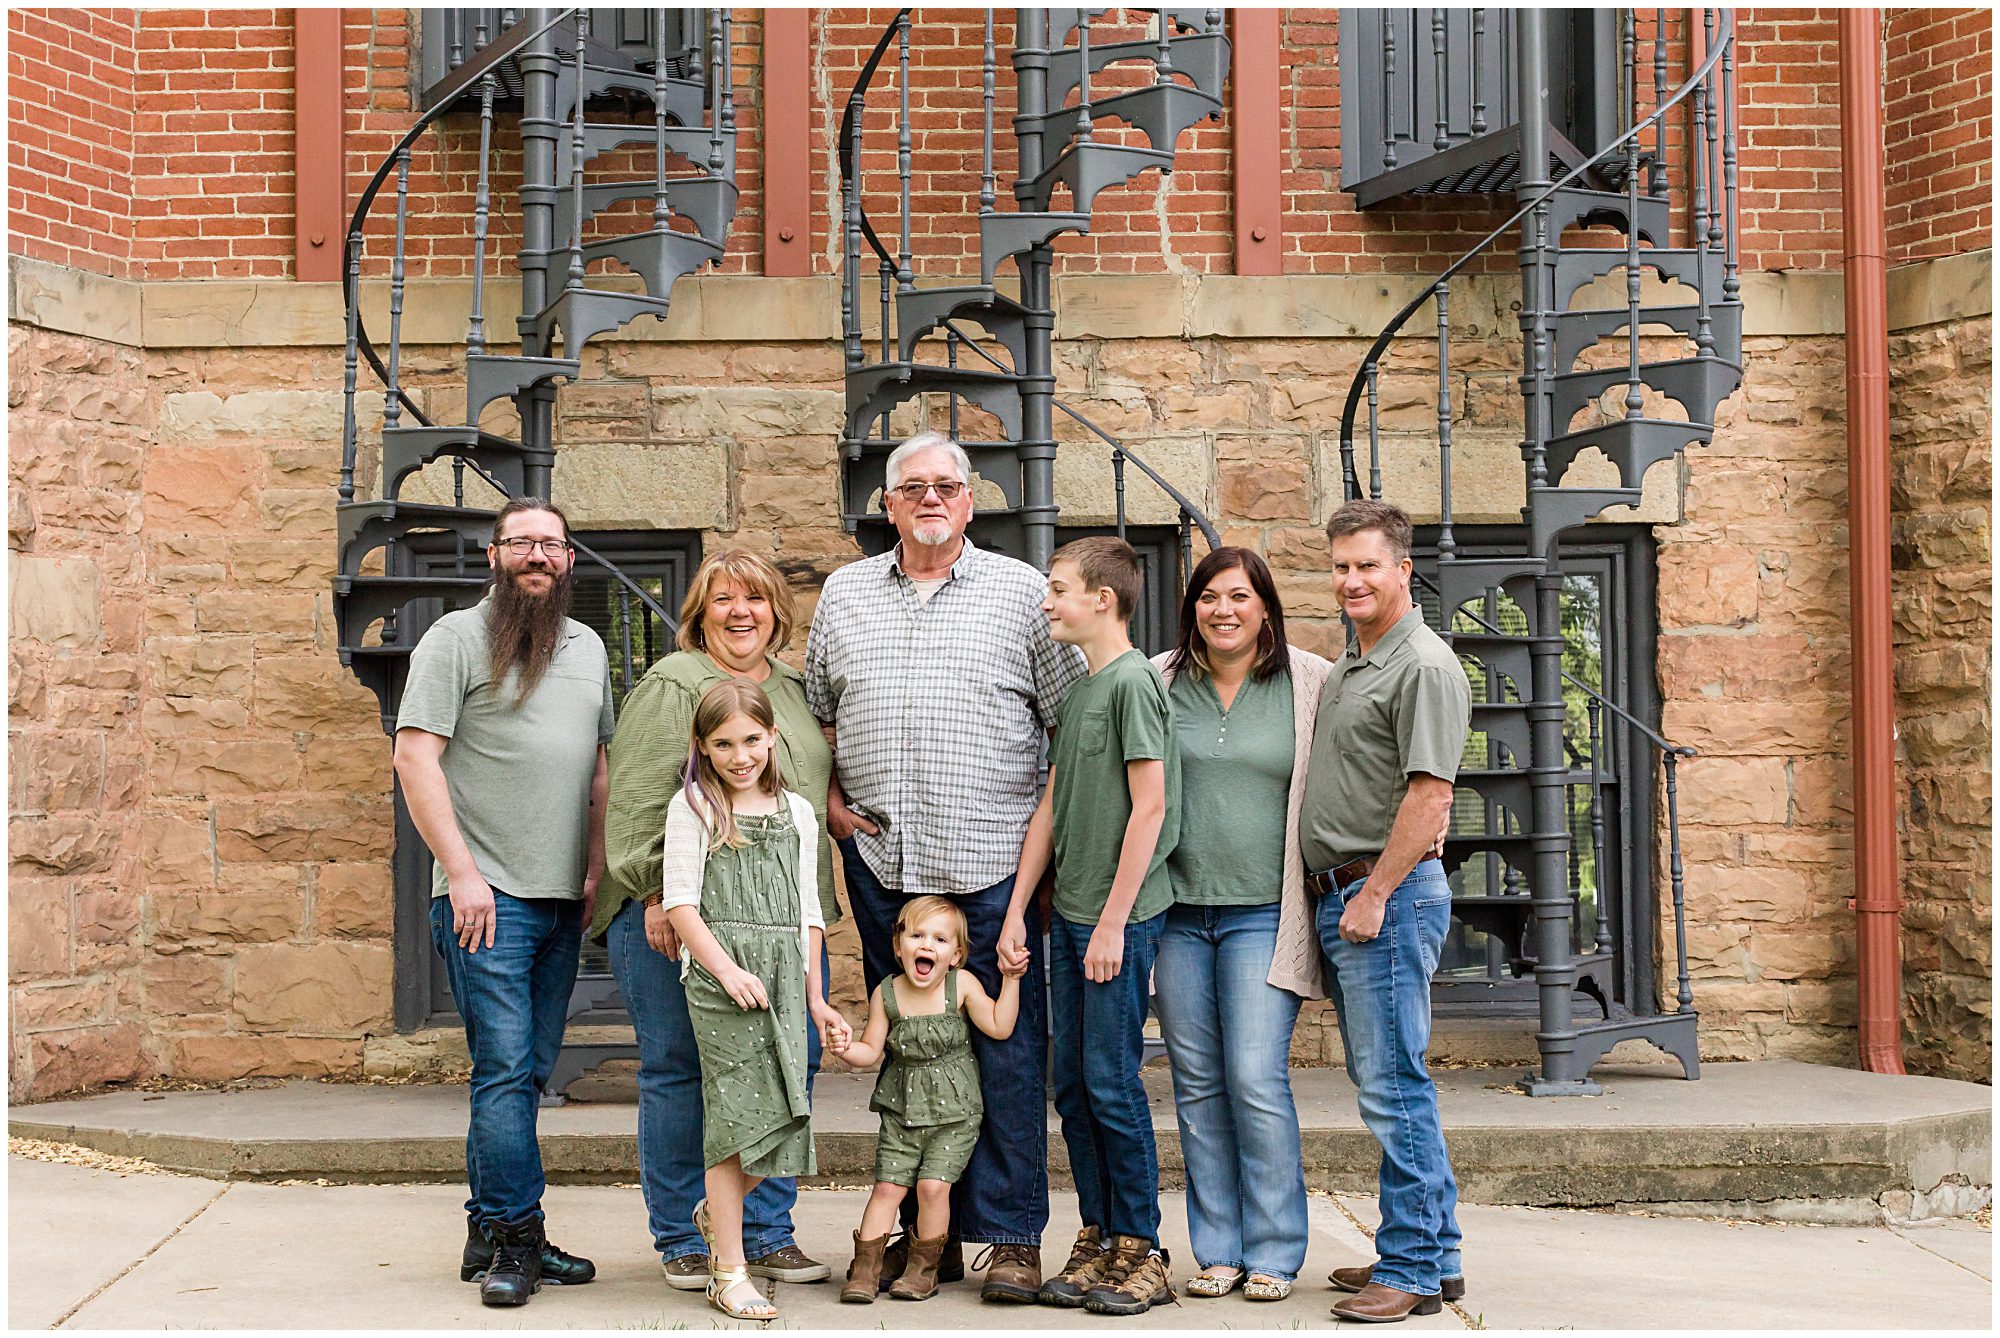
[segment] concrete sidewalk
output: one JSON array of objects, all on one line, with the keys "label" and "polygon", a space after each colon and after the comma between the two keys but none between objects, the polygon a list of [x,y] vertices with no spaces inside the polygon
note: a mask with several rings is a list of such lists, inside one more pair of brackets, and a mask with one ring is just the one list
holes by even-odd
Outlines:
[{"label": "concrete sidewalk", "polygon": [[[18,1328],[729,1328],[694,1294],[672,1293],[660,1282],[636,1188],[558,1185],[546,1200],[558,1242],[597,1261],[600,1281],[582,1289],[545,1289],[524,1311],[486,1311],[471,1286],[456,1282],[463,1190],[445,1185],[291,1186],[104,1171],[9,1157],[9,1325]],[[1465,1303],[1405,1328],[1851,1328],[1988,1329],[1992,1304],[1990,1231],[1968,1220],[1907,1229],[1753,1225],[1592,1212],[1464,1206],[1469,1289]],[[1332,1327],[1327,1269],[1371,1258],[1372,1199],[1314,1195],[1309,1255],[1299,1287],[1284,1304],[1186,1298],[1141,1320],[1146,1328],[1279,1329]],[[841,1306],[831,1285],[779,1287],[783,1329],[1119,1329],[1120,1321],[1078,1312],[981,1306],[974,1287],[955,1284],[930,1303]],[[796,1216],[801,1245],[843,1271],[865,1194],[857,1190],[806,1190]],[[1162,1195],[1163,1231],[1180,1279],[1189,1273],[1183,1196]],[[1073,1197],[1058,1195],[1047,1250],[1060,1259],[1077,1225]]]},{"label": "concrete sidewalk", "polygon": [[[1514,1069],[1438,1070],[1441,1110],[1462,1192],[1474,1202],[1542,1207],[1640,1207],[1723,1216],[1872,1224],[1955,1216],[1990,1200],[1992,1090],[1981,1085],[1922,1077],[1895,1077],[1785,1061],[1706,1065],[1698,1083],[1660,1066],[1600,1066],[1600,1097],[1538,1100],[1520,1094]],[[131,1091],[10,1108],[10,1134],[78,1144],[221,1180],[326,1179],[343,1182],[461,1181],[468,1098],[462,1085],[385,1085],[294,1082],[245,1090],[150,1093]],[[1360,1122],[1353,1089],[1338,1070],[1301,1069],[1292,1074],[1309,1185],[1331,1192],[1373,1193],[1380,1150]],[[563,1184],[631,1181],[636,1165],[636,1111],[628,1102],[577,1102],[541,1112],[540,1137],[551,1179]],[[877,1118],[866,1109],[872,1074],[825,1073],[816,1085],[813,1115],[823,1182],[856,1185],[871,1180]],[[1181,1187],[1181,1161],[1168,1072],[1146,1071],[1165,1189]],[[1067,1163],[1051,1114],[1050,1165],[1053,1184],[1067,1186]]]}]

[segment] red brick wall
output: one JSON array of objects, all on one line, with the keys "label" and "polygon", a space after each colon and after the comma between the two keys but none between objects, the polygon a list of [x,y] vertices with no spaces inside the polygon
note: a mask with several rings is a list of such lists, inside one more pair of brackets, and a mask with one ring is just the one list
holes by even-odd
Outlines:
[{"label": "red brick wall", "polygon": [[8,15],[9,131],[8,135],[10,251],[20,255],[112,275],[126,275],[130,260],[130,204],[134,123],[135,15],[133,10],[10,9]]},{"label": "red brick wall", "polygon": [[1972,9],[1904,9],[1887,11],[1885,126],[1890,263],[1902,263],[1988,248],[1992,246],[1992,12]]},{"label": "red brick wall", "polygon": [[149,278],[277,278],[291,274],[294,245],[294,37],[290,10],[148,10],[139,14],[132,252],[134,265]]},{"label": "red brick wall", "polygon": [[[10,14],[11,224],[16,252],[89,268],[161,278],[278,277],[291,273],[293,42],[288,10],[14,11]],[[1837,33],[1833,10],[1740,10],[1741,248],[1744,269],[1836,269],[1840,252]],[[1888,24],[1891,246],[1905,260],[1989,245],[1991,21],[1978,10],[1892,10]],[[1361,215],[1340,187],[1338,10],[1286,9],[1281,19],[1281,142],[1287,273],[1405,272],[1440,268],[1505,214],[1488,202],[1446,202]],[[912,111],[915,128],[912,247],[919,273],[966,273],[976,257],[981,26],[974,11],[923,11],[913,34]],[[1186,134],[1171,178],[1150,174],[1101,196],[1091,235],[1058,244],[1063,269],[1095,272],[1228,271],[1232,249],[1230,130],[1207,123]],[[351,199],[412,118],[409,76],[416,57],[408,10],[347,10],[348,195]],[[477,121],[461,113],[413,150],[410,230],[413,273],[459,274],[468,270]],[[817,266],[838,269],[837,192],[828,162],[853,75],[893,9],[815,9],[811,27],[816,76],[812,176]],[[735,12],[741,202],[726,269],[761,269],[760,10]],[[896,241],[893,46],[865,123],[870,215],[893,251]],[[1012,174],[1011,12],[998,14],[997,174],[1004,204]],[[518,139],[507,117],[496,137],[495,200],[505,201],[518,174]],[[496,211],[489,262],[497,273],[513,245],[511,209]],[[1144,73],[1132,66],[1095,79],[1103,92]],[[1140,31],[1101,26],[1100,42]],[[376,211],[385,236],[392,198]],[[1107,139],[1133,133],[1106,122]]]}]

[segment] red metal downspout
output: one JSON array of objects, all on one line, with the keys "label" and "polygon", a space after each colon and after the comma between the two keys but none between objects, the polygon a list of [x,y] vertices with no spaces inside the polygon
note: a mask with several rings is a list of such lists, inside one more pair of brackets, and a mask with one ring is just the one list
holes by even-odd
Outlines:
[{"label": "red metal downspout", "polygon": [[302,282],[333,282],[341,280],[345,202],[342,9],[295,9],[295,277]]},{"label": "red metal downspout", "polygon": [[1853,745],[1859,1049],[1861,1067],[1870,1072],[1902,1074],[1900,900],[1896,880],[1895,722],[1892,673],[1889,432],[1886,288],[1885,159],[1882,106],[1881,10],[1857,8],[1839,11],[1847,410]]},{"label": "red metal downspout", "polygon": [[1233,56],[1230,78],[1232,101],[1235,271],[1236,275],[1282,275],[1284,251],[1280,132],[1280,10],[1265,8],[1237,8],[1231,11]]}]

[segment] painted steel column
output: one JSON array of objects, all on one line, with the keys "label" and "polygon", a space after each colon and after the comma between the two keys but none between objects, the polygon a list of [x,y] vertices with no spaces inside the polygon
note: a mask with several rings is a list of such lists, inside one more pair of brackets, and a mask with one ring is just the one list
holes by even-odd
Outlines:
[{"label": "painted steel column", "polygon": [[1841,143],[1847,411],[1850,596],[1859,1049],[1862,1068],[1874,1072],[1902,1074],[1900,900],[1895,877],[1897,851],[1890,544],[1890,454],[1887,351],[1885,193],[1880,9],[1840,10]]},{"label": "painted steel column", "polygon": [[[521,314],[517,322],[523,356],[546,356],[548,351],[536,330],[536,318],[548,302],[548,271],[553,240],[553,189],[557,183],[558,143],[557,101],[559,60],[553,29],[534,38],[517,59],[523,79],[523,110],[519,121],[522,143],[524,187],[545,187],[542,191],[522,193],[522,238],[518,266],[521,276]],[[516,396],[517,413],[521,417],[525,491],[531,496],[548,498],[552,489],[554,388],[546,381]],[[529,9],[525,22],[538,27],[548,23],[556,11],[547,8]]]},{"label": "painted steel column", "polygon": [[[1567,871],[1569,840],[1566,806],[1561,616],[1562,577],[1556,563],[1555,535],[1544,536],[1530,514],[1531,552],[1546,563],[1536,581],[1531,646],[1530,742],[1531,890],[1539,1015],[1537,1041],[1543,1068],[1523,1082],[1527,1091],[1538,1096],[1594,1094],[1600,1090],[1577,1059],[1573,1001],[1576,975]],[[1530,487],[1545,486],[1546,479],[1534,477],[1532,464],[1554,429],[1548,418],[1544,309],[1553,296],[1546,275],[1551,237],[1545,236],[1546,209],[1536,209],[1523,222],[1525,442],[1531,457]],[[1547,136],[1548,84],[1543,10],[1529,8],[1516,11],[1517,116],[1522,156],[1517,197],[1524,204],[1549,188]]]},{"label": "painted steel column", "polygon": [[764,37],[764,273],[768,276],[809,276],[813,269],[810,220],[812,181],[810,153],[810,102],[811,86],[808,9],[769,8],[763,11]]},{"label": "painted steel column", "polygon": [[1231,107],[1235,240],[1235,272],[1239,275],[1275,276],[1283,273],[1284,243],[1282,217],[1280,122],[1280,10],[1263,8],[1238,8],[1231,12],[1232,34]]},{"label": "painted steel column", "polygon": [[342,279],[344,227],[347,221],[345,185],[342,9],[295,9],[295,278],[307,282],[337,282]]},{"label": "painted steel column", "polygon": [[[1022,472],[1022,559],[1045,573],[1053,550],[1058,511],[1054,498],[1053,399],[1054,395],[1052,281],[1053,247],[1042,242],[1015,259],[1021,277],[1020,300],[1025,309],[1025,361],[1021,370],[1022,430],[1016,449]],[[1017,110],[1021,116],[1037,116],[1045,110],[1049,22],[1047,9],[1017,9]],[[1025,184],[1042,170],[1038,136],[1019,136],[1017,198],[1027,205]]]}]

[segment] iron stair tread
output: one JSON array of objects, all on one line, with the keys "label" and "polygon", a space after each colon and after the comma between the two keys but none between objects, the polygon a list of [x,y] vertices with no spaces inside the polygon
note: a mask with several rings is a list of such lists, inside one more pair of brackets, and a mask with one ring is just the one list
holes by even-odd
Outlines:
[{"label": "iron stair tread", "polygon": [[[649,104],[655,101],[658,88],[653,72],[636,68],[606,65],[586,59],[584,63],[586,90],[585,99],[616,89],[641,95]],[[689,126],[699,124],[707,96],[706,80],[666,79],[665,109],[678,125]],[[575,105],[574,87],[576,66],[573,57],[559,63],[555,109],[559,116],[572,116]]]},{"label": "iron stair tread", "polygon": [[1715,429],[1712,423],[1649,418],[1640,416],[1599,423],[1551,438],[1545,448],[1545,465],[1551,485],[1557,485],[1584,450],[1597,449],[1619,468],[1621,486],[1637,490],[1650,466],[1671,459],[1692,446],[1712,440]]},{"label": "iron stair tread", "polygon": [[[1175,82],[1144,85],[1102,98],[1094,98],[1090,108],[1093,120],[1114,118],[1146,132],[1150,148],[1172,154],[1180,134],[1202,120],[1221,116],[1222,98],[1206,90]],[[1035,117],[1020,117],[1018,134],[1038,134],[1046,149],[1071,142],[1081,118],[1081,107],[1070,106]],[[1161,104],[1154,118],[1163,129],[1158,139],[1147,116],[1155,104]]]},{"label": "iron stair tread", "polygon": [[[1553,192],[1549,202],[1551,213],[1549,239],[1552,245],[1558,242],[1565,226],[1612,213],[1630,222],[1631,202],[1624,192],[1569,186]],[[1667,197],[1642,194],[1638,197],[1638,231],[1644,239],[1657,245],[1665,245],[1671,236],[1671,200]]]},{"label": "iron stair tread", "polygon": [[[584,157],[586,161],[630,145],[653,145],[657,139],[663,139],[669,151],[698,168],[707,167],[711,150],[719,146],[722,157],[721,177],[734,180],[736,136],[726,131],[718,139],[710,126],[667,126],[662,135],[653,124],[593,124],[586,121],[583,126]],[[575,132],[572,124],[563,127],[561,141],[565,153],[574,142]]]},{"label": "iron stair tread", "polygon": [[489,532],[496,511],[482,508],[384,499],[340,503],[336,506],[341,568],[353,575],[365,554],[420,530],[450,530],[469,537],[485,538],[481,531]]},{"label": "iron stair tread", "polygon": [[[1060,48],[1077,28],[1081,14],[1088,13],[1094,18],[1109,12],[1108,8],[1090,8],[1058,7],[1049,9],[1049,45]],[[1207,11],[1196,7],[1154,8],[1151,12],[1170,18],[1177,26],[1186,31],[1199,31]]]},{"label": "iron stair tread", "polygon": [[[1189,77],[1196,88],[1219,94],[1228,76],[1230,44],[1224,32],[1194,31],[1172,39],[1172,56],[1176,73]],[[1073,46],[1047,52],[1047,105],[1061,106],[1080,84],[1081,52]],[[1090,69],[1094,75],[1115,62],[1141,60],[1156,63],[1159,47],[1156,38],[1091,45]]]},{"label": "iron stair tread", "polygon": [[496,478],[507,495],[518,495],[525,487],[524,459],[527,451],[518,441],[468,425],[429,425],[383,429],[382,435],[383,486],[390,499],[395,497],[406,478],[439,458],[454,456],[466,459]]},{"label": "iron stair tread", "polygon": [[358,646],[361,633],[376,619],[400,613],[411,603],[434,599],[442,600],[451,608],[470,607],[483,593],[488,582],[485,577],[378,575],[353,575],[337,572],[333,578],[338,645]]},{"label": "iron stair tread", "polygon": [[[937,391],[957,391],[963,398],[988,400],[987,407],[994,396],[1011,392],[1014,422],[1008,425],[1018,434],[1019,395],[1022,377],[1016,373],[915,362],[890,362],[850,369],[846,377],[847,439],[864,440],[866,436],[854,429],[916,394]],[[888,404],[879,403],[886,392],[891,392]]]},{"label": "iron stair tread", "polygon": [[[1660,392],[1682,406],[1691,421],[1712,422],[1716,408],[1741,384],[1741,367],[1735,362],[1712,354],[1640,363],[1641,386]],[[1617,367],[1567,372],[1550,378],[1551,422],[1568,423],[1575,414],[1613,388],[1630,384],[1630,364]]]},{"label": "iron stair tread", "polygon": [[546,346],[554,346],[556,329],[562,332],[561,346],[566,355],[577,353],[591,337],[613,331],[642,316],[650,316],[664,320],[670,312],[670,300],[665,297],[597,288],[584,287],[563,289],[535,318],[536,330]]},{"label": "iron stair tread", "polygon": [[1008,212],[991,211],[980,214],[982,280],[990,286],[1000,263],[1066,231],[1089,233],[1091,216],[1088,212],[1042,210]]},{"label": "iron stair tread", "polygon": [[1130,181],[1155,166],[1164,172],[1171,172],[1175,159],[1174,150],[1092,141],[1073,142],[1026,185],[1026,198],[1041,211],[1047,212],[1056,182],[1069,185],[1074,210],[1090,215],[1097,194]]},{"label": "iron stair tread", "polygon": [[475,422],[486,406],[496,399],[517,394],[551,378],[560,377],[573,381],[580,375],[580,360],[573,358],[530,357],[517,355],[467,354],[464,359],[467,391],[467,417]]},{"label": "iron stair tread", "polygon": [[[1629,324],[1629,309],[1621,307],[1555,311],[1548,316],[1554,323],[1554,364],[1557,376],[1569,372],[1583,350],[1616,335]],[[1710,301],[1712,349],[1726,362],[1733,362],[1741,355],[1742,303]],[[1696,339],[1701,309],[1700,303],[1640,307],[1641,325],[1666,325],[1691,340]]]},{"label": "iron stair tread", "polygon": [[899,359],[909,362],[915,345],[927,334],[952,319],[979,320],[974,313],[987,312],[999,317],[1000,330],[983,321],[978,322],[1014,354],[1016,367],[1025,362],[1025,331],[1020,328],[1030,309],[987,284],[915,288],[896,294]]},{"label": "iron stair tread", "polygon": [[[1577,292],[1594,280],[1623,270],[1632,255],[1627,248],[1562,247],[1556,253],[1555,306],[1562,309]],[[1707,290],[1720,295],[1725,273],[1722,253],[1715,250],[1654,246],[1638,250],[1638,266],[1656,270],[1691,290],[1696,289],[1698,281],[1714,280]],[[1706,274],[1698,268],[1701,260],[1708,261]]]},{"label": "iron stair tread", "polygon": [[[583,191],[586,222],[608,207],[629,200],[651,198],[663,188],[670,213],[695,221],[702,236],[720,244],[735,213],[741,190],[730,179],[703,174],[585,184]],[[549,203],[555,211],[550,236],[563,239],[573,235],[576,192],[572,186],[523,186],[517,191],[523,203]]]}]

